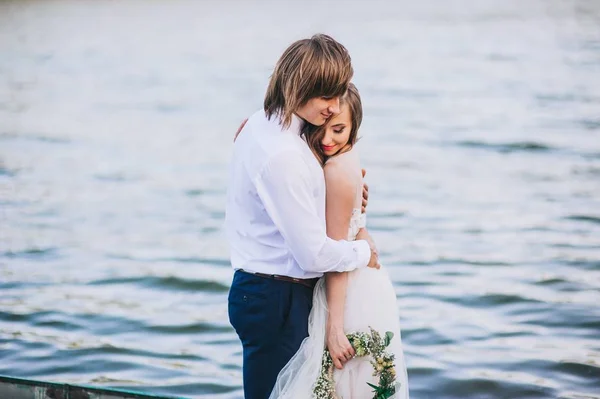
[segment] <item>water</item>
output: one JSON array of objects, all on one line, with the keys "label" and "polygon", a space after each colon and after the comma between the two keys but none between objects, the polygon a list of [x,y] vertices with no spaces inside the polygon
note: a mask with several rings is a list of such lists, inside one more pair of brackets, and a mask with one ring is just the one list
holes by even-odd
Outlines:
[{"label": "water", "polygon": [[241,398],[241,347],[227,320],[226,299],[232,273],[223,232],[224,200],[232,137],[240,121],[260,107],[267,80],[275,61],[290,42],[318,31],[329,32],[350,49],[366,111],[360,146],[370,188],[369,224],[396,285],[413,398],[600,398],[600,72],[600,4],[596,1],[513,1],[329,2],[139,1],[0,1],[0,374],[73,383],[85,383],[200,398]]}]

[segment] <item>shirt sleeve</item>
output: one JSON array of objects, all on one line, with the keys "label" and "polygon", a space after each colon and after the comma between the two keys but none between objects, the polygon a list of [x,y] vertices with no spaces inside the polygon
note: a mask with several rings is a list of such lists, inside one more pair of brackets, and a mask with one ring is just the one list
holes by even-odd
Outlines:
[{"label": "shirt sleeve", "polygon": [[319,217],[315,203],[314,192],[317,186],[311,178],[309,167],[300,154],[291,151],[276,155],[266,166],[254,181],[258,194],[267,212],[279,230],[300,267],[307,272],[339,272],[350,271],[360,267],[367,267],[371,254],[369,244],[365,240],[349,241],[343,240],[337,241],[327,237],[324,221]]}]

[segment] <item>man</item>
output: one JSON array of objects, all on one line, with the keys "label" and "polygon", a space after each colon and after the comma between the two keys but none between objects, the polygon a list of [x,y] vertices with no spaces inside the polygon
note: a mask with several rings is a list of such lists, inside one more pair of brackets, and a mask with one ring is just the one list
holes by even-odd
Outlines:
[{"label": "man", "polygon": [[325,220],[325,185],[322,168],[300,135],[303,123],[322,125],[334,114],[339,112],[339,99],[345,92],[353,73],[350,57],[345,47],[328,36],[320,34],[291,44],[278,61],[265,96],[264,108],[249,118],[235,143],[226,211],[226,224],[231,250],[231,262],[235,272],[229,295],[229,318],[243,345],[243,378],[245,399],[268,399],[279,372],[294,354],[306,336],[314,286],[323,273],[351,271],[359,267],[379,267],[377,251],[364,228],[354,242],[330,240],[326,235]]}]

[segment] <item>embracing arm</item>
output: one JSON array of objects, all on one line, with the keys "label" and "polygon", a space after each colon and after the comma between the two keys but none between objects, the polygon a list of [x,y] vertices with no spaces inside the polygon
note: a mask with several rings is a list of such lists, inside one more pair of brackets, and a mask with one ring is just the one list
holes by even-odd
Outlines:
[{"label": "embracing arm", "polygon": [[[326,207],[327,235],[333,239],[347,239],[352,213],[355,205],[356,193],[356,184],[335,162],[331,162],[324,167],[326,184]],[[344,328],[344,312],[348,277],[348,273],[326,273],[326,286],[328,310],[327,337],[327,345],[336,368],[341,369],[347,360],[354,356],[354,350],[345,335]]]},{"label": "embracing arm", "polygon": [[360,267],[370,266],[375,267],[377,263],[377,256],[375,250],[371,251],[370,244],[364,240],[359,240],[351,242],[343,240],[337,241],[327,237],[326,230],[315,208],[314,190],[315,186],[309,168],[304,159],[300,154],[291,151],[287,151],[276,155],[271,159],[262,172],[254,181],[259,196],[267,212],[282,235],[299,265],[303,270],[311,272],[350,271]]}]

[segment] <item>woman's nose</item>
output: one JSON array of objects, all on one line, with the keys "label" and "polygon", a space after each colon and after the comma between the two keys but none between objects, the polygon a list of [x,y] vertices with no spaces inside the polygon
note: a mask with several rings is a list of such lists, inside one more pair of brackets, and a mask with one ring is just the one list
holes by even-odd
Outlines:
[{"label": "woman's nose", "polygon": [[326,133],[323,138],[321,142],[321,144],[327,146],[331,145],[332,141],[332,135],[328,133]]}]

